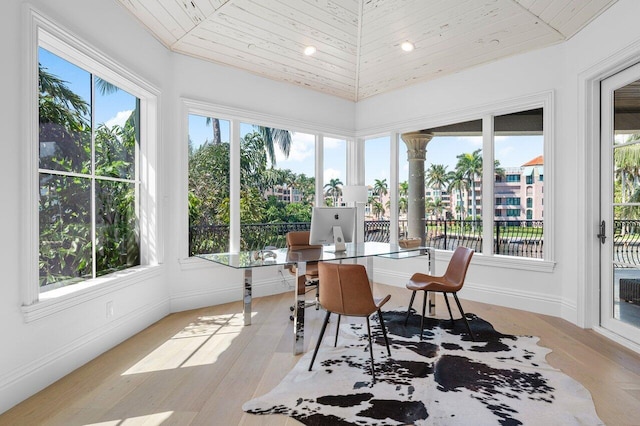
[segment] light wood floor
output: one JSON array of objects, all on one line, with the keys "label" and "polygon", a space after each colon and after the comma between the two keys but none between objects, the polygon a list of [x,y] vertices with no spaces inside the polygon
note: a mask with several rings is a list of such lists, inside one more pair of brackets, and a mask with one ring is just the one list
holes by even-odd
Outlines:
[{"label": "light wood floor", "polygon": [[[0,416],[0,425],[208,425],[292,425],[300,423],[282,416],[253,416],[242,412],[243,402],[271,390],[300,358],[292,355],[292,324],[289,319],[289,306],[293,296],[289,293],[254,299],[253,325],[243,328],[240,302],[172,314],[82,367]],[[557,318],[463,300],[463,307],[489,321],[500,332],[540,336],[540,345],[553,349],[547,357],[549,363],[579,381],[591,392],[599,416],[608,425],[640,425],[640,356],[588,330],[583,330]],[[313,348],[324,312],[307,309],[307,347]],[[410,293],[405,289],[376,285],[376,294],[391,293],[390,307],[407,305]],[[443,301],[439,297],[437,315],[448,318]]]}]

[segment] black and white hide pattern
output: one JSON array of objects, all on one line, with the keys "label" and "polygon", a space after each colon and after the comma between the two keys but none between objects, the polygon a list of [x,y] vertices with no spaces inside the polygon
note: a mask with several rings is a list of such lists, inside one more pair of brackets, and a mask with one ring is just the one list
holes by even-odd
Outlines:
[{"label": "black and white hide pattern", "polygon": [[375,335],[374,350],[376,381],[372,380],[366,325],[345,324],[341,326],[337,348],[333,346],[333,336],[325,336],[312,371],[308,371],[312,351],[307,352],[279,385],[267,394],[243,404],[243,410],[255,414],[284,414],[306,425],[562,425],[600,425],[590,394],[582,385],[546,363],[544,358],[551,350],[537,345],[538,337],[505,335],[498,332],[487,322],[472,314],[466,314],[476,338],[475,343],[468,335],[462,318],[453,322],[443,319],[425,318],[424,338],[420,341],[420,316],[412,312],[408,325],[404,325],[406,311],[388,311],[383,313],[393,354],[388,357],[379,324],[372,322],[372,331]]}]

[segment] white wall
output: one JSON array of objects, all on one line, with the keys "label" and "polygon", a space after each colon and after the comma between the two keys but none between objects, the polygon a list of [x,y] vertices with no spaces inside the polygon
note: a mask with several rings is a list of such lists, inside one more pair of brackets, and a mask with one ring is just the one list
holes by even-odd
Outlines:
[{"label": "white wall", "polygon": [[[114,1],[96,0],[32,0],[31,4],[99,50],[161,90],[160,193],[160,235],[164,250],[164,262],[157,275],[38,320],[26,323],[20,308],[21,197],[25,183],[12,184],[21,173],[23,136],[19,123],[23,123],[21,81],[25,73],[20,41],[25,35],[22,18],[22,1],[2,2],[0,17],[0,49],[5,59],[0,70],[0,117],[3,133],[0,173],[3,181],[0,229],[5,241],[0,250],[3,278],[0,284],[0,333],[5,341],[0,352],[0,413],[169,312],[241,299],[241,274],[197,261],[184,261],[179,249],[186,234],[181,213],[184,178],[180,163],[185,141],[181,131],[181,96],[331,128],[365,133],[371,130],[402,129],[407,122],[440,120],[446,115],[457,116],[475,108],[541,92],[553,91],[555,98],[554,170],[555,254],[556,267],[550,272],[496,267],[480,260],[473,264],[464,296],[548,313],[577,321],[580,266],[575,246],[587,224],[576,221],[574,213],[582,199],[575,189],[585,167],[577,159],[584,144],[578,138],[578,74],[615,51],[640,39],[640,29],[634,20],[640,15],[640,2],[622,0],[567,43],[475,68],[467,71],[355,104],[168,52]],[[401,286],[404,277],[423,265],[406,261],[400,266],[379,260],[376,275],[384,280]],[[255,294],[274,292],[284,288],[276,275],[266,273],[255,277],[258,284]],[[105,312],[105,302],[114,301],[116,316],[108,321]],[[440,254],[438,268],[442,268],[447,254]]]},{"label": "white wall", "polygon": [[[21,1],[2,2],[0,14],[0,51],[5,59],[0,73],[0,116],[3,132],[3,154],[0,158],[0,172],[3,183],[0,228],[5,242],[0,249],[0,264],[4,273],[0,286],[0,332],[4,342],[0,351],[0,413],[173,311],[241,299],[240,274],[207,264],[188,262],[185,267],[178,262],[180,241],[187,234],[177,226],[182,181],[179,159],[187,140],[181,135],[180,96],[305,122],[353,131],[355,104],[306,90],[292,87],[224,67],[171,53],[154,38],[114,0],[34,0],[29,2],[40,13],[152,85],[160,91],[160,138],[158,150],[160,251],[164,253],[162,265],[126,286],[120,286],[53,314],[26,323],[21,307],[20,289],[22,277],[20,251],[25,243],[21,241],[21,199],[26,187],[24,182],[15,183],[25,162],[22,148],[27,142],[20,124],[25,125],[27,118],[23,116],[23,78],[28,78],[24,65],[23,41],[28,33],[24,20],[26,3]],[[268,292],[281,291],[284,287],[270,277],[261,284]],[[114,316],[107,319],[106,302],[113,302]]]},{"label": "white wall", "polygon": [[[584,273],[586,266],[598,261],[591,253],[597,253],[597,247],[584,256],[585,248],[594,246],[596,224],[584,223],[590,217],[583,214],[583,210],[593,208],[579,188],[597,198],[597,188],[583,186],[584,175],[589,173],[583,152],[588,146],[580,138],[582,131],[579,118],[586,107],[579,86],[580,74],[640,40],[640,27],[636,24],[640,12],[640,1],[621,0],[568,42],[481,66],[459,73],[359,102],[356,113],[356,126],[360,135],[386,130],[408,131],[440,124],[457,116],[464,117],[470,111],[481,110],[488,106],[500,107],[502,102],[552,90],[554,98],[554,143],[550,153],[554,159],[553,171],[545,168],[545,181],[554,184],[553,206],[554,220],[552,238],[555,266],[552,272],[537,272],[525,269],[497,267],[493,263],[481,262],[478,255],[470,269],[463,297],[559,316],[583,326],[593,325],[584,320],[587,303],[582,297],[586,283],[597,286],[597,278]],[[380,262],[379,275],[387,282],[401,284],[399,273],[390,264]],[[550,218],[549,204],[545,198],[545,221]],[[405,128],[409,124],[424,123],[424,127]],[[439,262],[438,269],[441,273],[444,262]],[[587,289],[587,293],[594,294],[593,289]],[[635,54],[640,61],[640,50]]]}]

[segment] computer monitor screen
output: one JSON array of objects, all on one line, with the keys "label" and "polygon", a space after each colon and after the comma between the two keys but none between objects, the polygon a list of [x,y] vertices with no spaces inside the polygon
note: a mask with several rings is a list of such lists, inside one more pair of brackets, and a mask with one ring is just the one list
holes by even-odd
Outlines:
[{"label": "computer monitor screen", "polygon": [[309,244],[322,244],[322,245],[335,244],[335,251],[342,251],[346,250],[345,243],[353,241],[356,221],[356,208],[352,207],[313,207],[312,214]]}]

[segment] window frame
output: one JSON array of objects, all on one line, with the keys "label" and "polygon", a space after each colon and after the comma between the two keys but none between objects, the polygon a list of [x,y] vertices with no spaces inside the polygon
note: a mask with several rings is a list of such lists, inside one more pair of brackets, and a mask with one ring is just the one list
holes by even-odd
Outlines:
[{"label": "window frame", "polygon": [[183,269],[198,269],[212,266],[210,262],[203,262],[195,256],[188,256],[188,205],[186,201],[188,196],[188,141],[189,133],[188,118],[190,114],[212,117],[230,121],[230,233],[229,252],[238,252],[240,247],[240,169],[239,165],[240,153],[240,123],[246,123],[267,127],[285,129],[290,131],[315,135],[315,172],[316,186],[315,200],[323,200],[323,168],[324,138],[334,138],[346,141],[347,171],[347,182],[350,182],[349,172],[354,156],[350,150],[354,143],[353,131],[309,122],[256,112],[244,109],[228,107],[183,96],[180,100],[181,131],[180,162],[180,186],[178,195],[179,203],[179,215],[178,228],[180,232],[178,251],[178,261]]},{"label": "window frame", "polygon": [[[23,144],[22,154],[23,211],[21,253],[22,264],[21,287],[22,310],[27,322],[38,319],[131,284],[144,277],[158,274],[156,266],[162,261],[161,238],[158,232],[159,215],[157,198],[158,184],[157,174],[159,90],[102,53],[73,33],[50,20],[31,7],[25,7],[24,15],[26,35],[23,39],[24,59],[23,100],[23,114],[25,118],[23,139],[29,142]],[[141,265],[42,293],[39,287],[39,192],[39,122],[38,51],[39,46],[95,75],[99,76],[140,99],[140,126],[141,134],[138,171],[139,180],[140,239]]]},{"label": "window frame", "polygon": [[[481,119],[483,123],[482,128],[483,143],[482,150],[484,164],[494,164],[494,117],[524,111],[543,108],[543,150],[546,174],[551,174],[552,178],[545,185],[544,193],[547,200],[544,231],[543,259],[538,259],[523,257],[499,255],[493,254],[493,238],[483,238],[483,252],[474,257],[474,263],[496,267],[545,272],[551,272],[555,269],[554,242],[552,238],[554,229],[553,195],[554,191],[553,177],[554,165],[554,91],[551,90],[457,111],[439,113],[438,115],[421,117],[396,123],[389,123],[379,127],[358,130],[357,135],[360,141],[386,133],[392,136],[392,153],[402,148],[401,134],[414,131]],[[482,179],[482,199],[491,201],[491,206],[482,207],[483,211],[495,212],[494,179],[493,167],[484,167]],[[485,231],[485,237],[490,236],[493,229],[493,215],[483,215],[483,227]],[[397,183],[398,178],[397,165],[392,163],[392,182]],[[392,231],[397,228],[397,217],[392,217]],[[397,199],[395,205],[392,197],[391,212],[397,210]],[[392,242],[397,240],[397,236],[392,237]]]}]

